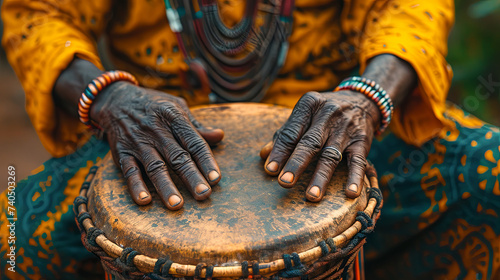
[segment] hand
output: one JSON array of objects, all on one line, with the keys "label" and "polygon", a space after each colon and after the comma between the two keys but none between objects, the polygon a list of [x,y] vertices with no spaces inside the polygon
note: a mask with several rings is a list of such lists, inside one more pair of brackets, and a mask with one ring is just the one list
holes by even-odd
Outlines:
[{"label": "hand", "polygon": [[293,187],[303,172],[315,156],[320,156],[314,173],[306,191],[306,198],[310,201],[317,202],[321,200],[336,168],[342,157],[337,151],[341,152],[348,163],[349,173],[345,193],[350,198],[355,198],[360,195],[367,162],[366,158],[370,148],[374,133],[380,122],[380,113],[375,103],[361,93],[348,91],[340,91],[325,93],[309,92],[299,100],[287,122],[275,133],[273,140],[261,150],[261,157],[266,160],[264,169],[271,176],[279,175],[278,181],[281,186],[287,188]]},{"label": "hand", "polygon": [[[107,135],[114,161],[122,171],[133,199],[137,204],[142,205],[148,204],[151,200],[151,196],[143,179],[144,175],[148,176],[166,207],[171,210],[176,210],[182,207],[184,202],[181,195],[169,176],[168,167],[177,174],[196,200],[203,200],[209,197],[211,193],[211,187],[219,182],[221,177],[220,170],[215,160],[208,144],[215,144],[221,141],[224,134],[222,130],[206,128],[194,119],[188,108],[184,99],[153,90],[135,86],[126,82],[116,82],[105,89],[98,96],[91,109],[91,119],[97,122]],[[142,175],[140,165],[146,173]]]}]

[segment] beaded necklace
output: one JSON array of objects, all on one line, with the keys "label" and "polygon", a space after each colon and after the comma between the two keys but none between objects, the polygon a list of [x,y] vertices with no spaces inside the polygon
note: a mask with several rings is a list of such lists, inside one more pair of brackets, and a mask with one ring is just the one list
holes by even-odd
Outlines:
[{"label": "beaded necklace", "polygon": [[[265,93],[278,74],[285,61],[288,48],[288,39],[292,30],[292,14],[294,7],[294,0],[261,0],[255,1],[247,0],[243,19],[233,27],[227,27],[220,19],[217,0],[200,0],[194,5],[192,0],[165,0],[167,17],[171,28],[176,36],[181,50],[191,71],[206,91],[211,91],[211,102],[229,102],[258,101],[262,99]],[[255,26],[255,21],[258,11],[264,12],[264,24],[260,27]]]}]

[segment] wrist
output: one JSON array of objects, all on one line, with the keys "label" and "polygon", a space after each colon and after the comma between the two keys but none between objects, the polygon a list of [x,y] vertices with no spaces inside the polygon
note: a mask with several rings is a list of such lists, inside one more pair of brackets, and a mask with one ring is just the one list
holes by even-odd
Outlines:
[{"label": "wrist", "polygon": [[91,63],[83,59],[75,58],[68,66],[65,70],[62,71],[54,85],[53,92],[53,96],[56,106],[65,111],[72,116],[78,117],[78,106],[81,95],[82,92],[91,81],[96,77],[100,75],[104,72]]},{"label": "wrist", "polygon": [[[122,81],[126,81],[133,84],[138,85],[138,83],[134,76],[129,73],[122,71],[108,71],[97,77],[90,82],[82,93],[79,101],[78,110],[79,117],[80,121],[88,127],[92,129],[99,129],[99,126],[96,126],[96,120],[100,120],[100,113],[105,106],[110,101],[109,96],[100,103],[103,105],[100,109],[94,109],[94,116],[96,119],[91,119],[91,113],[94,102],[101,93],[110,86],[117,82]],[[115,92],[114,90],[109,92]]]},{"label": "wrist", "polygon": [[352,94],[359,97],[359,98],[364,100],[361,104],[362,108],[364,111],[372,121],[373,127],[375,131],[380,124],[382,119],[382,115],[380,110],[376,103],[367,96],[365,94],[355,91],[351,91],[351,95]]},{"label": "wrist", "polygon": [[375,81],[386,90],[395,107],[398,107],[412,91],[417,87],[418,75],[410,64],[396,56],[389,54],[381,54],[371,59],[364,72],[363,73],[362,77]]},{"label": "wrist", "polygon": [[376,135],[380,134],[386,129],[389,124],[391,120],[394,107],[390,97],[384,89],[378,84],[374,81],[363,77],[358,77],[354,76],[346,79],[342,82],[339,85],[335,90],[336,91],[346,90],[351,91],[357,92],[362,94],[372,101],[377,107],[380,114],[380,126],[376,131]]},{"label": "wrist", "polygon": [[93,103],[89,112],[91,120],[99,124],[104,112],[106,111],[113,99],[117,98],[120,94],[120,92],[123,92],[127,86],[134,86],[130,82],[124,81],[117,81],[112,83],[100,91]]}]

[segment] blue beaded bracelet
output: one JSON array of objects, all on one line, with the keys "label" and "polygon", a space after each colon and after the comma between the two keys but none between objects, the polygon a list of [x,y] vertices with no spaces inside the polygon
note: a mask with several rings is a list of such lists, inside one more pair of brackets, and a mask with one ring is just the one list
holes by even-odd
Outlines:
[{"label": "blue beaded bracelet", "polygon": [[371,99],[378,107],[381,113],[382,117],[381,124],[379,128],[376,133],[376,135],[382,134],[389,124],[392,118],[393,111],[394,109],[392,101],[386,91],[381,87],[374,81],[363,77],[358,77],[354,76],[346,79],[339,84],[335,91],[346,90],[356,91],[362,93]]}]

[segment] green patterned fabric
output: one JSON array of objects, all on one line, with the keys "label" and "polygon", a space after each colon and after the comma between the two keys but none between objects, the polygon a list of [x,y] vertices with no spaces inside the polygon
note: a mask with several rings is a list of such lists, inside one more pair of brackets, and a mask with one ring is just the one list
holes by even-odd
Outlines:
[{"label": "green patterned fabric", "polygon": [[365,247],[369,274],[376,279],[500,279],[500,189],[499,185],[500,161],[500,133],[498,128],[485,123],[455,107],[449,106],[447,117],[455,121],[455,127],[444,130],[440,136],[428,142],[420,148],[409,146],[391,134],[376,142],[372,146],[369,159],[375,163],[384,197],[384,205],[374,235],[370,236]]},{"label": "green patterned fabric", "polygon": [[[89,142],[74,153],[62,158],[52,158],[35,170],[34,174],[18,183],[15,192],[15,206],[17,211],[16,232],[16,261],[15,274],[7,269],[11,266],[2,260],[0,273],[1,279],[88,279],[95,275],[96,270],[103,273],[102,267],[95,261],[96,257],[84,248],[80,239],[80,232],[75,222],[75,216],[73,210],[73,201],[78,194],[82,183],[90,168],[109,151],[109,146],[105,142],[92,138]],[[5,231],[8,223],[7,214],[8,202],[6,192],[0,196],[0,242],[1,246],[0,253],[4,257],[8,249],[7,239],[9,232]]]}]

